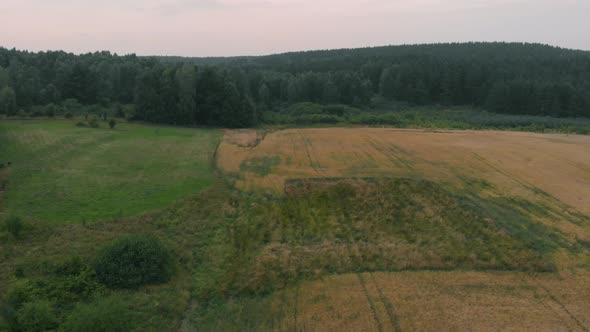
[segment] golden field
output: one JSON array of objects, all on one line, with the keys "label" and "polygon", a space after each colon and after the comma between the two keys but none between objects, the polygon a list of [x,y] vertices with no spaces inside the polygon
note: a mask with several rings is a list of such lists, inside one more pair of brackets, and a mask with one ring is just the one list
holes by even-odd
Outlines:
[{"label": "golden field", "polygon": [[275,299],[275,307],[288,308],[284,320],[277,326],[277,330],[292,331],[449,331],[587,331],[590,324],[590,273],[586,271],[556,275],[551,274],[535,276],[517,272],[484,272],[462,271],[437,272],[426,271],[380,272],[332,276],[321,280],[302,283],[297,289],[289,289]]},{"label": "golden field", "polygon": [[[242,176],[236,183],[239,188],[249,190],[261,188],[281,193],[286,179],[299,178],[390,176],[402,177],[419,176],[434,180],[451,182],[463,177],[485,179],[507,193],[524,194],[534,188],[543,190],[561,201],[585,213],[590,213],[590,136],[483,131],[434,131],[372,128],[323,128],[319,129],[292,129],[269,133],[256,147],[251,143],[261,136],[255,131],[243,131],[238,135],[231,131],[227,134],[218,152],[218,164],[225,172],[238,173]],[[273,166],[272,173],[266,176],[241,170],[240,166],[245,160],[264,157],[272,158],[279,156],[280,164]]]},{"label": "golden field", "polygon": [[[317,129],[293,129],[264,133],[253,130],[227,131],[217,153],[217,165],[238,188],[243,190],[269,192],[275,195],[288,194],[290,182],[299,179],[349,178],[408,178],[425,179],[456,189],[477,185],[480,195],[490,197],[521,198],[547,208],[532,212],[534,220],[554,228],[573,241],[590,241],[590,136],[484,131],[434,131],[379,128],[321,128]],[[590,327],[590,277],[587,254],[577,255],[563,249],[553,254],[560,272],[535,274],[521,272],[451,271],[417,271],[381,272],[335,275],[312,281],[302,282],[296,287],[280,291],[275,295],[274,306],[280,308],[282,318],[275,330],[320,331],[409,331],[495,331],[500,330],[523,331],[588,331]]]},{"label": "golden field", "polygon": [[[284,192],[286,181],[292,179],[353,177],[414,177],[460,186],[473,179],[491,184],[487,194],[520,197],[556,207],[567,217],[569,212],[590,215],[590,136],[483,131],[434,131],[372,128],[322,128],[318,129],[291,129],[269,133],[261,140],[262,135],[254,130],[228,131],[218,150],[217,164],[225,173],[236,176],[235,186],[244,190],[264,190],[279,194]],[[590,228],[568,223],[556,225],[573,236],[590,240]],[[271,160],[268,173],[243,167],[253,160]],[[551,224],[561,216],[548,216]]]}]

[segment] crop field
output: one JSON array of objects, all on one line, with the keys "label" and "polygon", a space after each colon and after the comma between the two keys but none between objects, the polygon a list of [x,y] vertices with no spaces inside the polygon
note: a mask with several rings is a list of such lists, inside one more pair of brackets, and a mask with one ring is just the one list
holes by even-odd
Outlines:
[{"label": "crop field", "polygon": [[239,188],[249,190],[261,188],[282,193],[286,179],[310,178],[383,176],[428,178],[435,181],[455,182],[468,178],[485,180],[504,192],[512,194],[527,195],[530,191],[541,190],[585,213],[590,213],[590,136],[482,131],[438,131],[362,128],[327,128],[323,129],[290,129],[267,134],[265,139],[254,147],[252,142],[261,137],[253,130],[248,138],[247,132],[242,132],[240,137],[233,133],[227,134],[219,152],[218,163],[223,170],[237,177],[236,184]]},{"label": "crop field", "polygon": [[8,214],[15,213],[25,217],[53,223],[89,222],[129,216],[167,206],[176,200],[205,187],[211,183],[210,162],[211,152],[215,146],[218,134],[213,130],[191,130],[175,128],[141,126],[129,124],[121,124],[113,131],[105,124],[99,129],[75,127],[71,121],[11,121],[0,123],[0,162],[11,162],[11,173],[3,199],[2,213]]},{"label": "crop field", "polygon": [[[388,177],[426,179],[455,188],[469,188],[477,186],[485,197],[507,197],[531,201],[569,218],[571,214],[590,215],[590,136],[480,131],[430,131],[362,128],[297,129],[280,131],[269,134],[254,147],[252,141],[260,140],[260,134],[252,131],[249,137],[245,131],[239,135],[228,133],[218,152],[218,164],[241,189],[284,193],[295,179],[365,177]],[[584,239],[590,238],[589,229],[568,222],[555,225],[566,232]],[[559,216],[545,216],[548,222],[553,224]]]},{"label": "crop field", "polygon": [[590,275],[586,270],[573,274],[532,276],[523,273],[456,271],[449,272],[408,271],[392,273],[378,272],[335,276],[316,281],[301,284],[298,290],[290,289],[280,293],[273,302],[277,309],[286,304],[291,308],[280,323],[287,330],[322,331],[328,330],[349,331],[367,330],[382,331],[450,331],[481,330],[540,331],[586,331],[590,321],[590,303],[587,299],[590,294]]},{"label": "crop field", "polygon": [[[291,201],[298,212],[287,213],[297,215],[306,235],[289,254],[302,253],[297,260],[300,276],[306,270],[309,281],[279,291],[265,301],[276,310],[259,328],[281,330],[392,330],[562,330],[587,331],[590,324],[589,294],[579,289],[589,289],[590,241],[590,136],[480,131],[428,131],[366,128],[323,128],[319,129],[292,129],[267,133],[248,130],[226,132],[217,155],[217,164],[232,184],[246,192],[265,193]],[[284,249],[276,245],[259,256],[267,257]],[[349,239],[342,240],[338,235],[343,224],[347,225]],[[319,224],[334,217],[326,226],[334,233],[328,236]],[[239,316],[237,325],[244,324]],[[245,304],[233,304],[241,309]]]}]

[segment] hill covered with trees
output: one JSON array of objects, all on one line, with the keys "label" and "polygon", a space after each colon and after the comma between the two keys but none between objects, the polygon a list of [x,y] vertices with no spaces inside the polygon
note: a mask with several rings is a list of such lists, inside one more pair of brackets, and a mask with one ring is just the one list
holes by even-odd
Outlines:
[{"label": "hill covered with trees", "polygon": [[[562,117],[590,117],[590,53],[536,44],[508,43],[464,43],[451,44],[411,45],[301,52],[252,57],[204,58],[121,56],[105,52],[76,55],[59,51],[36,53],[0,48],[0,114],[11,115],[23,114],[46,115],[80,111],[111,114],[149,122],[170,124],[239,127],[253,126],[278,113],[291,109],[290,105],[305,102],[327,105],[334,104],[352,106],[364,112],[370,112],[375,98],[415,105],[471,106],[497,113]],[[340,114],[349,107],[325,107]]]}]

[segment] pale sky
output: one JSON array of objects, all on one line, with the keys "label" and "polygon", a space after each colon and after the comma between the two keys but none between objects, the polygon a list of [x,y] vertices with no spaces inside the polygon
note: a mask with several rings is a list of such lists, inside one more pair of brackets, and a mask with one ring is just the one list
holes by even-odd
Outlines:
[{"label": "pale sky", "polygon": [[255,55],[314,49],[348,48],[379,45],[474,41],[514,41],[537,42],[572,48],[590,50],[590,0],[314,0],[0,0],[0,46],[34,51],[59,49],[76,53],[107,50],[120,54],[206,56]]}]

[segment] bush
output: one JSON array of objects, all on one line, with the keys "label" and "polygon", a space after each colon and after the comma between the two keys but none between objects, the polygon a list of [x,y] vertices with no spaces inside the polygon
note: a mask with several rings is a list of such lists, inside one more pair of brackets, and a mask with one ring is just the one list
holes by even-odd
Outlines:
[{"label": "bush", "polygon": [[137,114],[137,112],[135,107],[133,104],[123,105],[123,110],[124,116],[126,120],[132,120],[136,118]]},{"label": "bush", "polygon": [[57,327],[57,320],[52,308],[48,302],[44,301],[33,302],[25,303],[16,313],[16,320],[19,331],[43,331],[53,329]]},{"label": "bush", "polygon": [[16,312],[12,306],[5,304],[0,304],[0,331],[18,331],[18,324],[16,316]]},{"label": "bush", "polygon": [[322,114],[322,105],[317,104],[309,102],[303,102],[301,103],[297,103],[290,106],[287,110],[288,113],[295,116],[315,114]]},{"label": "bush", "polygon": [[102,332],[107,331],[111,332],[128,331],[132,329],[133,321],[130,311],[118,298],[111,297],[99,299],[93,303],[78,305],[66,319],[64,323],[61,327],[61,331],[70,331],[75,332],[79,331],[94,332]]},{"label": "bush", "polygon": [[172,274],[172,258],[170,253],[158,239],[152,236],[142,235],[133,235],[116,240],[102,248],[99,252],[95,265],[96,275],[99,281],[110,287],[117,288],[134,288],[145,284],[156,283],[160,283],[168,281]]},{"label": "bush", "polygon": [[79,112],[82,107],[82,106],[78,101],[77,99],[67,99],[62,102],[62,106],[68,111],[74,113],[75,113]]},{"label": "bush", "polygon": [[110,119],[108,123],[109,123],[109,127],[112,129],[114,129],[116,125],[116,120],[112,119]]},{"label": "bush", "polygon": [[46,116],[51,118],[54,117],[58,110],[56,105],[54,104],[49,104],[45,106],[45,114]]},{"label": "bush", "polygon": [[125,117],[125,113],[122,106],[120,104],[116,104],[115,109],[115,117],[119,118],[123,118]]},{"label": "bush", "polygon": [[343,121],[343,119],[333,115],[313,114],[308,115],[303,115],[299,116],[295,119],[295,123],[298,125],[321,124],[335,124]]},{"label": "bush", "polygon": [[105,287],[96,280],[95,271],[87,267],[84,267],[79,273],[66,275],[50,274],[40,278],[29,279],[25,278],[21,278],[8,290],[6,298],[6,303],[14,308],[19,309],[26,303],[36,300],[47,300],[54,304],[56,308],[66,308],[79,301],[87,301],[106,291]]},{"label": "bush", "polygon": [[13,235],[14,238],[19,238],[21,234],[23,227],[24,226],[22,221],[19,217],[13,216],[11,216],[4,221],[4,229]]},{"label": "bush", "polygon": [[76,123],[76,126],[81,127],[88,127],[88,124],[86,122],[80,121]]},{"label": "bush", "polygon": [[73,116],[72,112],[68,111],[69,112],[66,112],[64,116],[65,116],[66,119],[72,119],[73,117]]},{"label": "bush", "polygon": [[31,116],[34,117],[41,117],[46,115],[45,107],[38,105],[36,105],[31,107]]},{"label": "bush", "polygon": [[90,120],[88,122],[89,126],[93,128],[98,128],[99,126],[98,119],[94,116],[92,116]]}]

